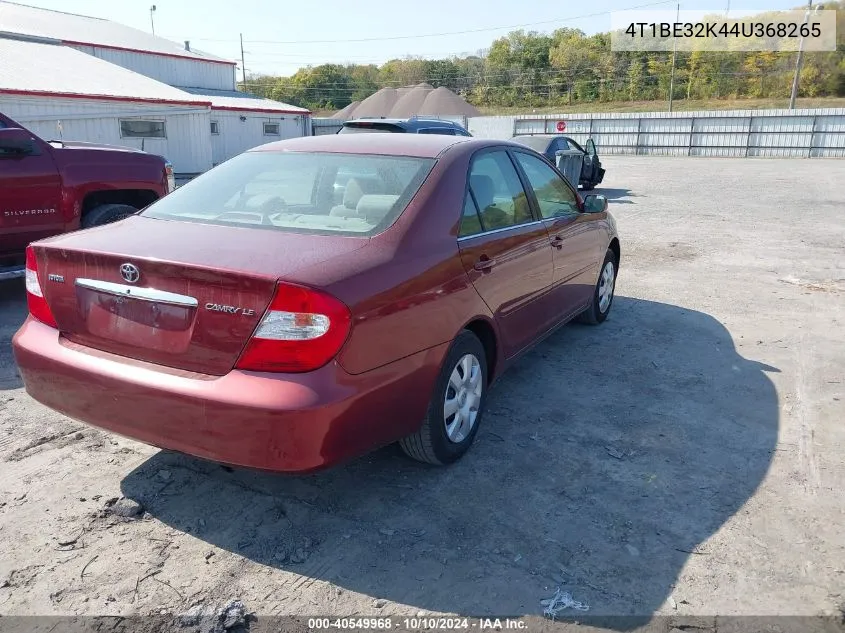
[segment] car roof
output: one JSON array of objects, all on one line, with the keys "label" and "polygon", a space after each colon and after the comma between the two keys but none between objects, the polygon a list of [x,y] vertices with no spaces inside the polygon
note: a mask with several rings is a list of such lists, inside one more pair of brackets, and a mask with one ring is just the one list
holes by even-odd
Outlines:
[{"label": "car roof", "polygon": [[408,156],[426,158],[435,158],[454,146],[465,147],[468,152],[485,147],[502,145],[524,147],[507,141],[459,136],[441,135],[391,134],[329,134],[316,136],[294,138],[275,142],[260,146],[248,151],[255,152],[261,151],[294,152],[339,153]]}]

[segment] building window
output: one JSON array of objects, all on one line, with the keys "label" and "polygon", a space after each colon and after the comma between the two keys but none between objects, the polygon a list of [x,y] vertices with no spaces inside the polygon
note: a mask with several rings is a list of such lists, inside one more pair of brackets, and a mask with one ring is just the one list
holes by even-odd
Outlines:
[{"label": "building window", "polygon": [[212,135],[219,135],[220,131],[219,130],[219,122],[217,121],[211,121],[210,124],[210,130]]},{"label": "building window", "polygon": [[265,136],[280,136],[280,123],[271,123],[265,122],[263,125],[263,132]]},{"label": "building window", "polygon": [[120,133],[122,138],[166,138],[166,132],[165,121],[161,120],[144,120],[130,119],[128,120],[120,120]]}]

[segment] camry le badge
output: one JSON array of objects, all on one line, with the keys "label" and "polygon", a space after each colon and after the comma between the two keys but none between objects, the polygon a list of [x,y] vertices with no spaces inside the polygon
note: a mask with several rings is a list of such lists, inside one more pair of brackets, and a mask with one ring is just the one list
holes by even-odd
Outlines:
[{"label": "camry le badge", "polygon": [[240,314],[244,316],[253,316],[256,312],[252,309],[244,308],[240,307],[213,303],[206,303],[205,308],[210,311],[221,312],[232,314]]}]

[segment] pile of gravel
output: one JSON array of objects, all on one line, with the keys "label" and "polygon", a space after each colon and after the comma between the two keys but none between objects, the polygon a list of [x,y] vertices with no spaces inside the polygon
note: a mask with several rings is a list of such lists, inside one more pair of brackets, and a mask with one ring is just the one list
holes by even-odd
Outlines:
[{"label": "pile of gravel", "polygon": [[332,118],[340,120],[358,119],[371,117],[406,118],[413,116],[479,116],[480,112],[458,95],[444,87],[434,88],[430,84],[422,83],[415,86],[399,88],[383,88],[360,102],[354,102],[333,115]]}]

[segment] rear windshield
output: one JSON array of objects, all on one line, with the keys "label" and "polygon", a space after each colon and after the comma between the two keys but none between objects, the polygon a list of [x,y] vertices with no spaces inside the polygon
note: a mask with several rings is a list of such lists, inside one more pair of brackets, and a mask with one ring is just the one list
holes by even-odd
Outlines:
[{"label": "rear windshield", "polygon": [[357,235],[366,236],[375,234],[390,226],[408,205],[435,163],[434,159],[374,155],[319,153],[250,152],[237,156],[181,187],[144,210],[141,215],[162,219],[199,222],[209,224],[248,226],[292,232]]}]

